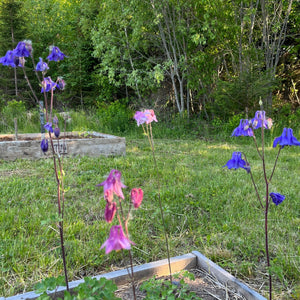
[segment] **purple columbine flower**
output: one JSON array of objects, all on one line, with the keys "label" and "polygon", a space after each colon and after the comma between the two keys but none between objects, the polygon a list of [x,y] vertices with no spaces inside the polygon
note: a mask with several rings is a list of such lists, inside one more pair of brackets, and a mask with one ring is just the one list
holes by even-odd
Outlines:
[{"label": "purple columbine flower", "polygon": [[281,136],[276,138],[275,139],[273,143],[273,148],[274,148],[279,144],[282,148],[285,146],[300,146],[300,142],[293,136],[293,130],[290,128],[284,128]]},{"label": "purple columbine flower", "polygon": [[114,217],[117,210],[117,207],[116,202],[110,202],[112,203],[107,203],[105,208],[105,212],[104,214],[106,222],[111,223]]},{"label": "purple columbine flower", "polygon": [[0,58],[0,63],[4,65],[5,66],[10,66],[14,68],[18,67],[16,66],[20,66],[22,67],[19,62],[19,58],[15,56],[14,51],[10,50],[8,50],[5,55],[5,56]]},{"label": "purple columbine flower", "polygon": [[270,196],[272,200],[276,205],[276,206],[283,202],[285,198],[285,196],[278,193],[272,193],[274,192],[270,193]]},{"label": "purple columbine flower", "polygon": [[45,92],[43,91],[47,92],[51,91],[53,89],[54,91],[57,86],[57,84],[53,81],[52,81],[51,77],[45,77],[43,81],[42,82],[42,86],[41,93]]},{"label": "purple columbine flower", "polygon": [[61,52],[59,48],[55,46],[50,46],[50,53],[48,57],[46,58],[50,61],[58,61],[63,60],[66,56],[65,54]]},{"label": "purple columbine flower", "polygon": [[59,117],[55,116],[53,118],[53,124],[56,126],[58,126],[58,118]]},{"label": "purple columbine flower", "polygon": [[253,129],[257,129],[262,127],[263,125],[265,129],[270,129],[272,126],[272,120],[270,118],[266,118],[265,113],[265,111],[256,111],[255,116],[251,121],[251,122]]},{"label": "purple columbine flower", "polygon": [[138,208],[141,204],[143,199],[143,190],[140,188],[133,188],[131,191],[131,199],[134,206],[134,208]]},{"label": "purple columbine flower", "polygon": [[48,151],[48,141],[45,137],[41,142],[41,148],[44,153]]},{"label": "purple columbine flower", "polygon": [[54,134],[56,138],[58,138],[60,134],[60,129],[57,127],[55,127],[53,131],[54,131]]},{"label": "purple columbine flower", "polygon": [[116,225],[111,227],[109,238],[104,242],[100,249],[106,248],[105,254],[106,253],[107,254],[114,250],[117,251],[123,249],[127,249],[127,250],[131,249],[131,245],[129,244],[135,244],[127,238],[124,234],[122,227],[120,225]]},{"label": "purple columbine flower", "polygon": [[49,69],[48,65],[45,61],[44,63],[43,60],[40,56],[39,61],[36,66],[36,71],[45,72]]},{"label": "purple columbine flower", "polygon": [[104,188],[104,194],[109,190],[111,190],[119,197],[123,199],[124,199],[124,194],[123,196],[122,188],[126,188],[126,187],[121,181],[121,172],[117,170],[113,169],[112,169],[109,175],[106,180],[96,186],[103,186]]},{"label": "purple columbine flower", "polygon": [[141,111],[137,111],[134,116],[134,118],[137,122],[137,124],[139,127],[142,123],[143,125],[147,120],[147,118],[144,112]]},{"label": "purple columbine flower", "polygon": [[241,119],[240,122],[239,126],[236,128],[234,130],[231,136],[253,136],[253,131],[248,120],[246,119]]},{"label": "purple columbine flower", "polygon": [[30,52],[28,50],[26,46],[26,43],[24,41],[20,41],[22,42],[19,42],[15,49],[12,51],[14,51],[14,55],[18,57],[28,57],[30,56]]},{"label": "purple columbine flower", "polygon": [[233,152],[232,157],[223,167],[227,166],[228,169],[236,169],[241,168],[245,169],[248,173],[250,172],[250,168],[249,164],[247,164],[245,160],[242,159],[242,153],[240,152]]},{"label": "purple columbine flower", "polygon": [[44,126],[45,129],[50,132],[53,133],[52,123],[47,122]]}]

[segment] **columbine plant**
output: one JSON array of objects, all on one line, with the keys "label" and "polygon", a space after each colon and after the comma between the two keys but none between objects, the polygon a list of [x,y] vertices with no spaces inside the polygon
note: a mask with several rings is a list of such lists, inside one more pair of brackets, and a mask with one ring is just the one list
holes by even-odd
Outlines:
[{"label": "columbine plant", "polygon": [[[43,127],[48,131],[48,138],[42,132],[41,150],[45,153],[48,151],[49,147],[48,139],[49,138],[52,154],[54,166],[54,171],[57,184],[57,194],[58,216],[58,226],[59,230],[62,255],[66,287],[69,291],[64,245],[63,225],[64,211],[64,204],[63,165],[59,150],[59,143],[57,151],[55,152],[53,140],[54,138],[53,133],[58,140],[60,133],[58,125],[58,118],[54,116],[52,126],[53,97],[54,89],[63,90],[65,85],[64,81],[61,77],[57,78],[56,82],[52,81],[51,77],[44,77],[49,68],[48,64],[41,58],[39,58],[39,62],[35,65],[33,55],[33,50],[31,41],[25,40],[18,43],[17,47],[13,50],[9,50],[4,57],[0,57],[0,61],[3,65],[15,68],[19,67],[22,68],[25,78],[37,104],[41,103],[40,102],[28,79],[25,68],[26,58],[31,57],[36,76],[41,86],[41,92],[44,96],[44,101],[46,116],[46,123]],[[55,61],[57,62],[64,59],[65,55],[60,51],[58,47],[51,46],[49,56],[47,57],[48,61]],[[48,96],[50,92],[50,107],[48,107]],[[39,74],[40,71],[42,75],[42,80]]]},{"label": "columbine plant", "polygon": [[[145,135],[148,139],[151,149],[154,163],[154,167],[156,172],[157,177],[159,177],[158,168],[155,153],[153,136],[152,131],[152,126],[151,124],[153,121],[158,122],[155,114],[153,110],[151,109],[141,111],[137,111],[134,116],[134,118],[136,121],[138,126],[142,125],[143,131]],[[172,275],[170,259],[170,255],[168,238],[165,220],[164,217],[164,212],[160,195],[160,182],[158,179],[158,197],[161,216],[162,223],[164,231],[165,241],[166,245],[167,255],[169,270],[170,282],[172,282]]]},{"label": "columbine plant", "polygon": [[[266,118],[265,111],[261,110],[256,112],[255,116],[252,120],[242,119],[238,127],[233,131],[232,136],[248,136],[252,137],[256,147],[258,155],[262,161],[263,176],[265,184],[264,196],[261,197],[251,171],[251,166],[247,160],[246,155],[241,152],[233,152],[232,157],[225,165],[228,169],[236,169],[240,168],[245,169],[250,176],[253,185],[255,189],[256,195],[264,215],[265,250],[268,270],[269,284],[269,299],[272,300],[272,278],[270,268],[269,241],[268,236],[268,217],[269,207],[271,199],[276,206],[283,202],[286,196],[276,192],[270,192],[271,182],[281,150],[286,146],[300,146],[300,142],[293,136],[293,130],[290,128],[284,128],[281,136],[276,138],[273,143],[273,148],[275,148],[279,145],[278,153],[271,171],[269,175],[267,172],[265,158],[264,135],[264,130],[272,128],[272,121],[270,118]],[[258,146],[255,134],[255,130],[260,128],[261,132],[261,147]]]},{"label": "columbine plant", "polygon": [[[123,202],[125,198],[122,189],[127,187],[121,182],[121,172],[117,170],[112,169],[109,175],[106,180],[96,186],[103,186],[104,190],[104,197],[106,204],[104,215],[106,222],[112,223],[116,214],[119,225],[113,225],[110,230],[109,238],[105,241],[101,247],[101,249],[105,248],[105,253],[107,254],[114,250],[117,251],[124,249],[128,250],[130,261],[131,268],[131,272],[128,271],[129,276],[131,277],[134,300],[136,298],[132,256],[131,249],[131,245],[135,244],[129,239],[128,222],[131,215],[131,210],[133,206],[136,209],[140,207],[143,199],[143,190],[139,188],[132,188],[130,195],[131,201],[129,202],[129,206],[126,214],[123,206]],[[115,196],[117,196],[118,202],[115,201]],[[124,234],[123,228],[126,230]]]}]

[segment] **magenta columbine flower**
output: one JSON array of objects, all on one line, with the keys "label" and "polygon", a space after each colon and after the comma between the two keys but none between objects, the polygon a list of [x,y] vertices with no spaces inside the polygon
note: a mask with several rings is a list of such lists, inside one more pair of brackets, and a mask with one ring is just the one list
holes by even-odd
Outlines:
[{"label": "magenta columbine flower", "polygon": [[42,82],[42,86],[41,93],[45,92],[43,91],[47,92],[51,91],[53,88],[53,92],[57,86],[55,82],[53,81],[52,81],[51,77],[45,77],[43,81]]},{"label": "magenta columbine flower", "polygon": [[253,136],[253,131],[248,120],[246,119],[241,119],[240,122],[239,126],[236,128],[234,130],[231,136]]},{"label": "magenta columbine flower", "polygon": [[44,63],[43,60],[40,56],[39,61],[36,66],[36,71],[45,72],[49,69],[48,65],[45,61]]},{"label": "magenta columbine flower", "polygon": [[285,198],[285,196],[278,193],[270,193],[270,196],[272,200],[276,205],[276,206],[283,202]]},{"label": "magenta columbine flower", "polygon": [[105,208],[105,212],[104,214],[106,222],[111,223],[114,217],[117,210],[117,207],[116,202],[110,202],[112,203],[107,203]]},{"label": "magenta columbine flower", "polygon": [[46,58],[50,61],[58,61],[63,60],[66,55],[62,52],[61,52],[59,48],[55,46],[50,46],[50,53],[48,57]]},{"label": "magenta columbine flower", "polygon": [[143,199],[143,190],[140,188],[133,188],[131,191],[131,199],[134,206],[134,208],[138,208],[141,204]]},{"label": "magenta columbine flower", "polygon": [[282,148],[285,146],[300,146],[300,142],[293,136],[293,130],[290,128],[284,128],[281,136],[276,138],[275,139],[273,143],[273,148],[277,146],[279,144]]},{"label": "magenta columbine flower", "polygon": [[245,169],[248,173],[250,172],[250,168],[249,164],[247,164],[245,160],[242,159],[242,153],[240,152],[233,152],[232,157],[223,167],[227,166],[228,169],[236,169],[241,168]]},{"label": "magenta columbine flower", "polygon": [[41,146],[40,144],[42,150],[44,153],[48,151],[48,141],[45,137],[41,142]]},{"label": "magenta columbine flower", "polygon": [[106,194],[106,192],[110,190],[114,193],[119,197],[123,199],[124,199],[124,194],[123,196],[122,188],[126,188],[126,187],[121,181],[121,172],[117,170],[113,169],[112,169],[109,175],[106,180],[96,186],[103,186],[104,188],[104,194]]},{"label": "magenta columbine flower", "polygon": [[50,132],[53,133],[52,123],[47,122],[44,126],[45,129]]},{"label": "magenta columbine flower", "polygon": [[100,249],[106,248],[105,254],[106,253],[107,254],[114,250],[117,251],[123,249],[127,249],[127,250],[131,249],[131,245],[129,244],[135,244],[127,238],[124,234],[122,227],[120,225],[116,225],[111,227],[109,238],[104,242]]},{"label": "magenta columbine flower", "polygon": [[30,55],[30,53],[27,47],[26,48],[26,43],[24,41],[20,41],[22,42],[19,42],[15,49],[12,51],[14,51],[14,55],[18,57],[29,57]]},{"label": "magenta columbine flower", "polygon": [[255,113],[255,117],[251,120],[251,122],[253,129],[257,129],[262,127],[263,125],[265,129],[270,129],[272,126],[272,120],[270,118],[266,118],[265,113],[265,111],[258,111]]}]

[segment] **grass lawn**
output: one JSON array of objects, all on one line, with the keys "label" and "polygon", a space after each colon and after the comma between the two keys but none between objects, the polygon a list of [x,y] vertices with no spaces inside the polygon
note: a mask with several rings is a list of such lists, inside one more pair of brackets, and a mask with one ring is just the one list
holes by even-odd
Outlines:
[{"label": "grass lawn", "polygon": [[[227,142],[198,140],[179,140],[163,139],[155,140],[156,156],[159,169],[161,193],[169,236],[171,256],[179,255],[198,250],[240,279],[254,283],[267,290],[267,279],[265,267],[264,240],[264,215],[261,210],[248,174],[243,168],[235,171],[222,167],[231,157],[232,151],[242,151],[246,153],[262,198],[264,194],[260,160],[250,140],[246,143],[233,139]],[[112,168],[121,170],[124,184],[128,186],[125,193],[127,201],[131,187],[141,187],[144,191],[144,199],[140,208],[133,212],[129,227],[131,238],[136,244],[133,248],[134,264],[141,264],[166,257],[164,240],[157,195],[158,180],[155,174],[150,147],[146,139],[127,140],[127,153],[126,157],[90,158],[86,157],[64,158],[66,196],[65,233],[67,260],[70,281],[92,274],[114,270],[129,263],[125,252],[114,252],[107,256],[100,247],[107,238],[111,225],[104,222],[104,209],[103,188],[95,186],[104,180]],[[64,272],[60,256],[59,235],[55,221],[57,208],[56,201],[56,184],[53,171],[53,163],[51,159],[34,161],[20,159],[14,162],[0,161],[0,177],[1,181],[0,196],[0,296],[8,297],[14,294],[32,290],[34,284],[43,278],[49,276],[56,276]],[[270,253],[273,267],[276,295],[275,299],[283,299],[300,287],[300,212],[299,208],[300,190],[300,147],[285,147],[281,152],[270,190],[286,195],[286,200],[277,207],[271,202],[269,217],[270,239]],[[270,145],[266,149],[267,167],[270,172],[277,153]]]}]

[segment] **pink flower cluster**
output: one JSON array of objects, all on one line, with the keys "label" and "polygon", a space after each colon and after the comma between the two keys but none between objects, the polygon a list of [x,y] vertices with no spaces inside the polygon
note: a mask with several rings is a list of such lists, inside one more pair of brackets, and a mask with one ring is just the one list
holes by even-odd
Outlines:
[{"label": "pink flower cluster", "polygon": [[[106,222],[111,223],[113,220],[118,208],[117,204],[114,200],[114,194],[120,199],[124,199],[124,195],[121,188],[127,188],[121,181],[121,172],[115,169],[112,169],[109,174],[106,180],[96,186],[104,186],[104,198],[106,201],[105,213],[104,214]],[[128,239],[124,234],[121,224],[117,226],[112,226],[108,240],[102,245],[101,249],[106,247],[106,254],[113,250],[117,251],[121,249],[130,249],[130,244],[134,243]],[[143,190],[139,188],[133,188],[131,191],[131,201],[135,209],[141,205],[143,198]]]},{"label": "pink flower cluster", "polygon": [[149,124],[154,121],[157,122],[158,122],[155,114],[153,110],[152,109],[148,109],[148,110],[141,111],[137,111],[134,116],[134,118],[137,122],[137,124],[138,126],[145,123],[148,124]]}]

